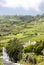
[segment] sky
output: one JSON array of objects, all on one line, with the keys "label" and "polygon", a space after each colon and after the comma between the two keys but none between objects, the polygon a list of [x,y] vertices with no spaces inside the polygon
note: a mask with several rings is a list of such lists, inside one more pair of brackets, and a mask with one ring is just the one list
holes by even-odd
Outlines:
[{"label": "sky", "polygon": [[32,15],[43,14],[44,12],[44,0],[0,0],[0,15]]}]

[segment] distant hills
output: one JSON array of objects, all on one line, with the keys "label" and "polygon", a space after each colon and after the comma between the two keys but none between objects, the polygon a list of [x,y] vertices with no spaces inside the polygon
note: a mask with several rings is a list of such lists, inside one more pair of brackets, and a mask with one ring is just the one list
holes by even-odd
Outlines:
[{"label": "distant hills", "polygon": [[[37,24],[38,22],[44,22],[44,14],[41,15],[36,15],[36,16],[26,15],[26,16],[0,16],[0,34],[4,34],[5,33],[5,34],[8,34],[14,31],[13,30],[15,30],[16,33],[20,27],[22,29],[22,26],[24,26],[25,27],[25,25],[28,25],[28,23],[31,23],[31,22],[36,22]],[[19,26],[21,26],[19,27]],[[17,30],[17,31],[16,30]],[[6,32],[6,33],[5,32]]]}]

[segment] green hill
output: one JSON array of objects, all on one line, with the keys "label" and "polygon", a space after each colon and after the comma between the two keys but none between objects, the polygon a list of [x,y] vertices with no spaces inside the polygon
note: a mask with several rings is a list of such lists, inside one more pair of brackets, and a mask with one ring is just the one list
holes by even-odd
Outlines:
[{"label": "green hill", "polygon": [[38,40],[44,40],[44,14],[40,15],[34,16],[29,15],[23,16],[0,16],[0,43],[3,43],[4,41],[4,43],[9,41],[9,40],[14,38],[15,37],[19,39],[23,42],[26,42],[30,40],[31,41],[38,41],[36,40],[40,41]]}]

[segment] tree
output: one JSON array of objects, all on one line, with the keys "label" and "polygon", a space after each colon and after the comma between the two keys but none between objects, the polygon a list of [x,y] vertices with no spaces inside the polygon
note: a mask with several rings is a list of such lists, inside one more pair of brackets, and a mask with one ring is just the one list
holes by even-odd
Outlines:
[{"label": "tree", "polygon": [[12,60],[12,59],[16,62],[22,58],[22,53],[23,47],[19,40],[16,38],[13,39],[15,40],[10,40],[8,46],[6,48],[9,56],[11,60]]}]

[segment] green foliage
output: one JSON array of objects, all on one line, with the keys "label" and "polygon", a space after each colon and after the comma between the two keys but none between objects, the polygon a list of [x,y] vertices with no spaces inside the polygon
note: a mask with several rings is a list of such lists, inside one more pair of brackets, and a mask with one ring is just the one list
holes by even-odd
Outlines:
[{"label": "green foliage", "polygon": [[42,56],[41,55],[37,55],[35,56],[37,63],[43,62],[42,61]]},{"label": "green foliage", "polygon": [[[31,53],[33,52],[36,53],[37,55],[44,54],[42,52],[44,48],[44,41],[40,41],[40,40],[44,40],[44,14],[41,15],[37,15],[37,16],[30,16],[29,14],[28,16],[0,16],[0,55],[2,55],[2,48],[4,46],[5,47],[7,46],[7,51],[11,59],[13,59],[15,61],[15,59],[17,57],[17,60],[20,60],[19,57],[20,56],[19,52],[20,53],[20,48],[22,48],[22,45],[20,44],[19,40],[21,41],[21,43],[23,43],[24,44],[25,42],[29,42],[30,41],[30,42],[33,42],[33,41],[40,41],[40,42],[37,42],[35,45],[30,45],[30,46],[28,46],[28,47],[24,48],[24,51],[25,53],[30,53],[31,52]],[[41,57],[40,56],[37,56],[37,58],[36,58],[38,62],[40,61]],[[17,40],[15,39],[13,40],[13,38],[16,38],[19,39],[19,40]],[[30,60],[32,60],[32,57],[31,58],[29,57]],[[23,52],[21,51],[21,53]],[[22,56],[22,54],[21,55]],[[9,42],[8,42],[9,41]],[[7,45],[8,45],[8,46]],[[21,49],[22,50],[22,49]],[[24,56],[25,57],[25,56]]]},{"label": "green foliage", "polygon": [[3,65],[2,61],[1,63],[0,61],[0,65]]},{"label": "green foliage", "polygon": [[42,61],[42,62],[37,65],[44,65],[44,61]]},{"label": "green foliage", "polygon": [[37,54],[42,54],[42,50],[44,49],[44,41],[39,41],[41,42],[37,42],[34,47],[34,52]]},{"label": "green foliage", "polygon": [[26,53],[33,52],[37,54],[42,54],[42,50],[44,49],[44,41],[39,41],[41,42],[36,42],[36,44],[35,45],[31,44],[28,46],[24,48],[24,52]]},{"label": "green foliage", "polygon": [[27,56],[25,58],[25,62],[36,64],[36,59],[34,54],[32,53],[28,53],[24,56]]},{"label": "green foliage", "polygon": [[11,61],[12,59],[16,62],[22,58],[22,55],[23,47],[20,41],[16,38],[14,40],[10,40],[8,46],[6,47],[9,57],[10,55]]},{"label": "green foliage", "polygon": [[34,45],[30,44],[30,45],[24,48],[24,53],[32,52],[34,48]]},{"label": "green foliage", "polygon": [[0,44],[0,57],[2,54],[2,50],[3,46],[4,45]]},{"label": "green foliage", "polygon": [[[31,41],[37,41],[44,40],[44,13],[43,15],[31,16],[30,15],[24,16],[0,16],[0,43],[6,43],[13,38],[14,35],[14,39],[16,37],[17,38],[23,41],[22,42],[22,43],[26,42],[30,40]],[[8,37],[9,35],[9,39]]]}]

